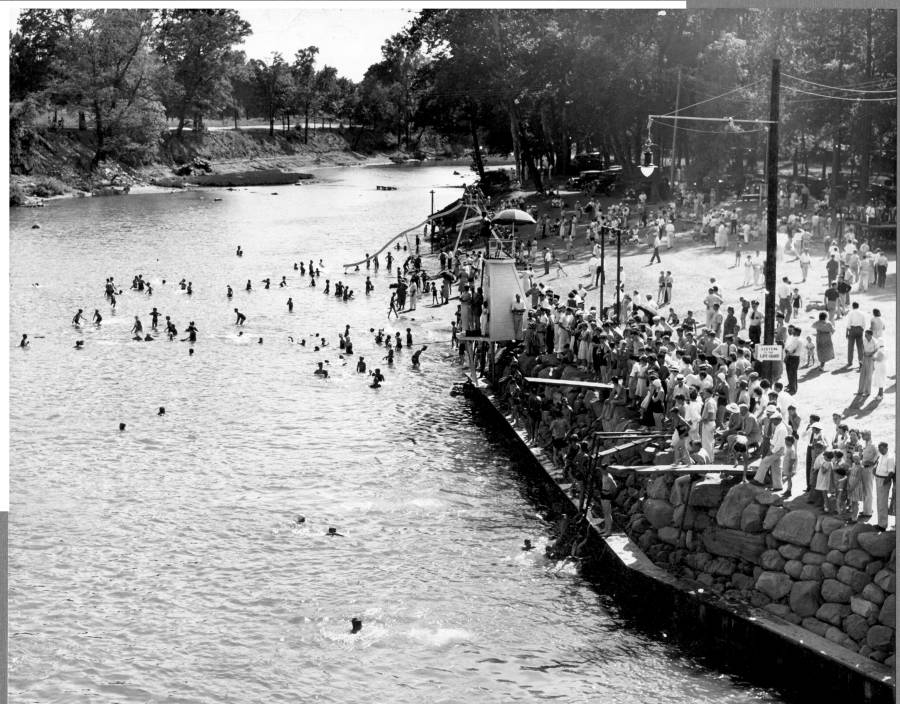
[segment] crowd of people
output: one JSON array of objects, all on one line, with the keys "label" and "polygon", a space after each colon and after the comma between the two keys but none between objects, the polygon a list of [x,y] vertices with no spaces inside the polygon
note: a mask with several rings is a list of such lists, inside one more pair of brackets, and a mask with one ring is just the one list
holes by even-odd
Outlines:
[{"label": "crowd of people", "polygon": [[[676,464],[727,462],[743,468],[748,480],[790,495],[799,486],[810,502],[852,521],[874,519],[884,529],[893,510],[894,459],[888,445],[835,414],[834,428],[826,429],[815,413],[802,414],[797,398],[802,367],[813,380],[836,358],[833,337],[839,330],[847,339],[846,372],[858,361],[858,404],[869,396],[874,404],[883,400],[886,383],[885,322],[877,308],[864,312],[853,294],[885,283],[888,258],[848,228],[841,233],[816,202],[809,200],[810,212],[794,212],[781,223],[786,263],[797,262],[804,281],[819,274],[809,251],[820,236],[827,254],[821,273],[828,283],[823,299],[803,302],[790,277],[784,275],[776,291],[775,343],[783,348],[783,359],[768,369],[755,358],[755,344],[761,343],[765,309],[759,299],[729,294],[711,277],[705,297],[676,311],[672,303],[672,271],[661,271],[656,294],[620,289],[620,304],[599,309],[590,306],[588,292],[604,279],[595,255],[587,266],[592,288],[580,284],[557,293],[538,279],[529,265],[547,218],[539,217],[534,240],[521,242],[527,288],[524,312],[510,311],[523,319],[523,335],[500,356],[501,397],[508,403],[512,419],[523,427],[530,441],[546,450],[571,479],[583,478],[591,433],[629,417],[648,429],[669,435],[663,451]],[[700,213],[715,248],[736,248],[735,266],[746,266],[742,247],[764,233],[752,217],[742,217],[735,207]],[[642,217],[621,203],[604,211],[591,201],[569,220],[575,225],[587,214],[586,235],[591,244],[643,226]],[[555,379],[563,368],[577,369],[579,377],[610,385],[609,390],[532,385],[523,380],[549,366]],[[655,214],[645,210],[653,235],[653,252],[668,249],[667,228],[678,215],[668,205]],[[461,331],[478,331],[477,319],[463,308],[457,318]],[[819,310],[818,319],[804,329],[799,314]],[[746,255],[752,270],[761,271],[765,264]],[[562,234],[563,239],[575,237],[575,226]]]}]

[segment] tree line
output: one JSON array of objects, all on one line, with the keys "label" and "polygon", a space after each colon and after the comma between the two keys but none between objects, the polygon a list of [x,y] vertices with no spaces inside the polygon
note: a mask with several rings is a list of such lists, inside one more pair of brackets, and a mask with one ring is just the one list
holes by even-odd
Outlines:
[{"label": "tree line", "polygon": [[326,116],[388,137],[397,150],[415,152],[426,130],[470,146],[475,170],[484,176],[483,152],[513,153],[520,176],[542,189],[548,176],[571,173],[575,154],[596,154],[602,164],[618,163],[631,176],[648,143],[656,161],[673,160],[689,180],[756,172],[766,150],[766,127],[681,120],[663,118],[648,122],[648,116],[681,110],[680,115],[767,119],[771,58],[779,56],[783,73],[780,138],[781,157],[793,159],[795,171],[837,174],[850,165],[865,184],[874,164],[895,170],[896,138],[896,73],[896,10],[785,9],[699,10],[425,9],[382,46],[382,56],[357,83],[339,75],[334,67],[317,65],[317,47],[300,48],[292,58],[247,59],[239,46],[252,29],[236,10],[30,10],[22,11],[11,44],[11,97],[21,118],[22,106],[53,105],[80,112],[96,134],[96,160],[146,150],[172,119],[179,134],[187,124],[200,131],[209,117],[265,117],[272,135],[277,121],[308,136],[310,121]]}]

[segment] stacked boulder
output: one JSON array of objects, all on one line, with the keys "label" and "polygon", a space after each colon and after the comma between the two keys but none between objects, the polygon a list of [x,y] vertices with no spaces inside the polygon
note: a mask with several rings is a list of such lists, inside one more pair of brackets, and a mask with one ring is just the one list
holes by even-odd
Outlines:
[{"label": "stacked boulder", "polygon": [[686,503],[669,473],[644,480],[631,473],[616,499],[617,519],[651,560],[691,583],[734,603],[749,603],[860,654],[894,668],[895,638],[895,532],[879,532],[873,525],[849,524],[833,516],[818,514],[804,505],[784,507],[782,498],[761,487],[709,478],[694,483]]}]

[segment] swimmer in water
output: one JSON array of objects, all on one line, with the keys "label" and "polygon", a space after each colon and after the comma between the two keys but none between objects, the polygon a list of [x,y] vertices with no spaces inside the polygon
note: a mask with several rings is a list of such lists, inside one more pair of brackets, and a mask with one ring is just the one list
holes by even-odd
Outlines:
[{"label": "swimmer in water", "polygon": [[293,270],[296,271],[298,270],[298,264],[295,262],[293,265]]},{"label": "swimmer in water", "polygon": [[282,276],[282,279],[280,283],[279,282],[279,287],[287,287],[286,276]]},{"label": "swimmer in water", "polygon": [[243,325],[246,319],[246,316],[240,312],[237,308],[234,308],[234,312],[236,313],[236,318],[235,325]]},{"label": "swimmer in water", "polygon": [[411,332],[411,328],[406,328],[406,343],[407,347],[412,347],[413,345],[413,337]]},{"label": "swimmer in water", "polygon": [[371,281],[369,277],[367,276],[365,284],[365,294],[368,295],[374,290],[374,286]]},{"label": "swimmer in water", "polygon": [[252,291],[252,285],[251,280],[248,279],[245,288],[245,290],[248,292]]},{"label": "swimmer in water", "polygon": [[362,630],[362,623],[361,619],[355,617],[351,619],[351,628],[352,626],[351,634],[355,634]]},{"label": "swimmer in water", "polygon": [[165,415],[165,407],[161,406],[160,405],[157,415],[160,416]]},{"label": "swimmer in water", "polygon": [[330,293],[330,280],[326,279],[324,290],[325,295]]},{"label": "swimmer in water", "polygon": [[293,302],[291,297],[289,297],[287,301],[287,307],[290,314],[293,310]]},{"label": "swimmer in water", "polygon": [[192,343],[197,342],[197,336],[198,330],[195,326],[194,321],[191,321],[185,331],[188,333],[188,341]]},{"label": "swimmer in water", "polygon": [[265,290],[269,290],[270,288],[270,278],[267,278],[261,281],[265,284]]},{"label": "swimmer in water", "polygon": [[263,339],[261,336],[258,340],[258,344],[263,344]]},{"label": "swimmer in water", "polygon": [[120,422],[119,425],[119,431],[123,431],[126,429],[126,425],[124,422]]},{"label": "swimmer in water", "polygon": [[134,316],[135,321],[133,326],[131,330],[136,336],[140,336],[143,331],[141,323],[138,316]]},{"label": "swimmer in water", "polygon": [[28,336],[27,334],[23,334],[20,342],[19,345],[20,348],[24,348],[28,347],[30,343],[27,338]]},{"label": "swimmer in water", "polygon": [[232,288],[229,284],[227,287],[226,297],[230,300],[233,296],[233,292]]},{"label": "swimmer in water", "polygon": [[520,549],[523,551],[529,551],[534,549],[534,547],[530,539],[525,539],[524,542],[523,547]]},{"label": "swimmer in water", "polygon": [[392,312],[399,320],[399,313],[397,305],[397,296],[396,292],[392,292],[389,304],[388,319],[390,318]]},{"label": "swimmer in water", "polygon": [[82,350],[83,349],[84,341],[82,340],[77,340],[74,345],[74,349],[78,350]]},{"label": "swimmer in water", "polygon": [[422,348],[415,352],[412,357],[412,369],[420,369],[420,364],[419,360],[421,353],[427,350],[427,346],[422,346]]},{"label": "swimmer in water", "polygon": [[240,245],[238,245],[237,248],[236,252],[236,256],[241,257],[243,256],[243,252]]},{"label": "swimmer in water", "polygon": [[144,336],[143,341],[153,341],[154,339],[149,333]]},{"label": "swimmer in water", "polygon": [[192,347],[190,348],[189,349],[189,356],[193,356],[194,354],[194,348]]},{"label": "swimmer in water", "polygon": [[92,319],[92,321],[95,326],[99,326],[100,325],[102,321],[102,317],[98,309],[95,309]]},{"label": "swimmer in water", "polygon": [[306,345],[306,341],[304,337],[303,340],[302,338],[299,344],[305,347]]},{"label": "swimmer in water", "polygon": [[192,282],[189,281],[187,285],[186,292],[187,295],[192,295]]},{"label": "swimmer in water", "polygon": [[150,313],[151,321],[151,329],[156,330],[158,325],[158,318],[160,314],[155,306]]},{"label": "swimmer in water", "polygon": [[356,367],[357,373],[366,373],[366,364],[363,356],[360,356]]},{"label": "swimmer in water", "polygon": [[314,371],[314,375],[326,377],[328,376],[328,371],[323,368],[323,362],[319,361],[318,363],[318,368]]},{"label": "swimmer in water", "polygon": [[72,324],[77,327],[80,326],[83,319],[83,309],[79,308],[74,316],[72,320]]},{"label": "swimmer in water", "polygon": [[332,527],[329,527],[328,532],[325,534],[331,537],[344,537],[342,534],[338,533],[336,528]]},{"label": "swimmer in water", "polygon": [[387,361],[387,365],[392,366],[394,362],[394,352],[392,348],[389,348],[388,351],[387,356],[382,359],[388,360]]},{"label": "swimmer in water", "polygon": [[316,287],[316,280],[314,276],[311,276],[309,286],[312,287]]}]

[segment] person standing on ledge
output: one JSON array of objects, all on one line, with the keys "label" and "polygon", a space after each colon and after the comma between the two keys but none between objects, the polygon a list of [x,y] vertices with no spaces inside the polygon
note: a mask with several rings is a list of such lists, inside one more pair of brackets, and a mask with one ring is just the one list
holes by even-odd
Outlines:
[{"label": "person standing on ledge", "polygon": [[888,453],[888,445],[885,441],[878,444],[879,455],[875,466],[877,523],[879,530],[886,530],[888,526],[888,512],[891,489],[894,483],[895,473],[895,456]]},{"label": "person standing on ledge", "polygon": [[513,340],[521,340],[523,336],[523,324],[525,309],[524,303],[522,302],[520,294],[516,293],[515,296],[515,300],[511,305],[511,313],[513,318],[514,330]]}]

